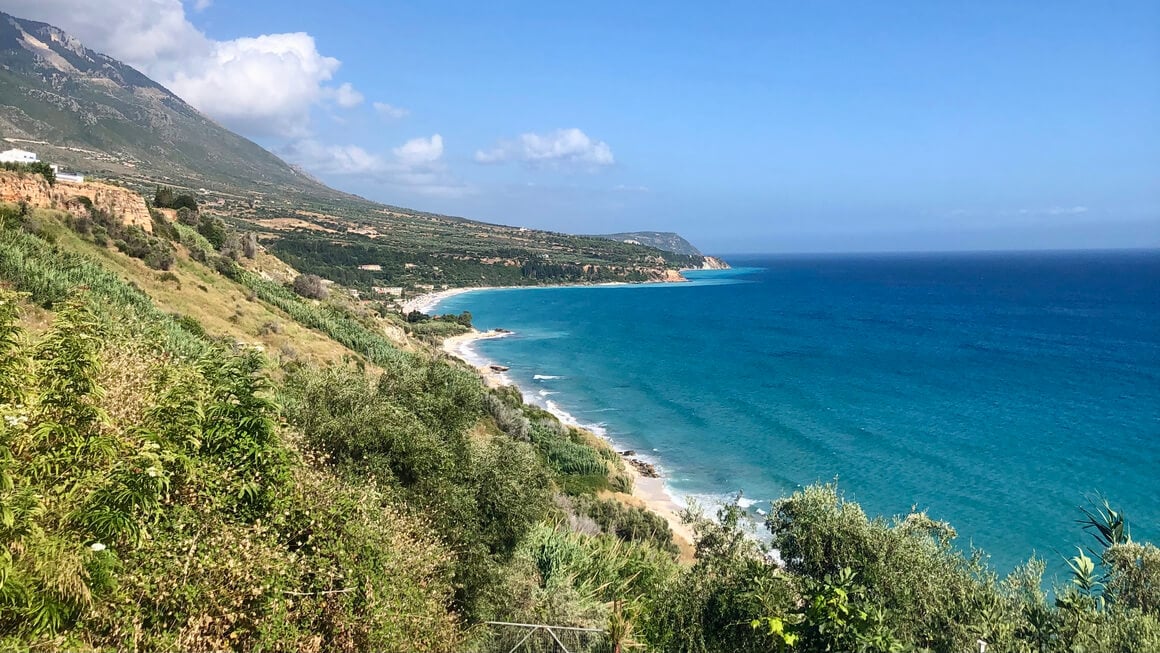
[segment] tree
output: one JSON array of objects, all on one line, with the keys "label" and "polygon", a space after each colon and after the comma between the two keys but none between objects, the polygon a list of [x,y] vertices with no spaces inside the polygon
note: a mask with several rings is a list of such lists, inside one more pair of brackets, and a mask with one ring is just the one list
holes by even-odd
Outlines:
[{"label": "tree", "polygon": [[313,299],[325,299],[328,295],[328,291],[320,276],[310,274],[301,274],[294,279],[293,286],[294,291],[301,296]]},{"label": "tree", "polygon": [[182,224],[195,227],[199,225],[200,219],[197,212],[186,207],[177,209],[176,216],[177,221]]},{"label": "tree", "polygon": [[256,257],[258,250],[257,234],[250,232],[245,234],[242,241],[242,254],[247,258],[252,259]]}]

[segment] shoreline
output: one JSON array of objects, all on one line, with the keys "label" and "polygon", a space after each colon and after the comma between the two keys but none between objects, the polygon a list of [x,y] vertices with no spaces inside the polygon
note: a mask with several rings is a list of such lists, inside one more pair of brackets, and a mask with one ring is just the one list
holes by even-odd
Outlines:
[{"label": "shoreline", "polygon": [[560,283],[529,285],[497,286],[480,286],[449,288],[425,293],[404,301],[401,305],[401,311],[404,315],[416,310],[430,315],[444,300],[466,293],[478,291],[546,288],[601,287],[678,284],[690,283],[691,280],[683,276],[683,272],[719,269],[732,269],[731,268],[683,268],[677,271],[678,278],[668,278],[636,282],[622,281],[613,281],[594,283],[577,282],[573,283]]},{"label": "shoreline", "polygon": [[[625,470],[632,480],[632,491],[630,495],[615,493],[626,503],[641,506],[662,517],[669,525],[682,556],[691,556],[695,539],[691,527],[681,519],[680,514],[685,508],[668,489],[662,476],[652,477],[643,475],[634,462],[644,462],[617,449],[608,437],[594,432],[588,428],[550,408],[543,407],[567,425],[579,428],[591,434],[619,455]],[[474,368],[481,377],[488,389],[511,385],[519,389],[526,402],[532,403],[525,391],[506,374],[474,351],[471,347],[478,341],[511,336],[513,332],[496,330],[484,332],[474,329],[470,332],[444,339],[441,346],[442,351]],[[461,293],[444,294],[440,299]]]},{"label": "shoreline", "polygon": [[466,287],[464,288],[452,288],[423,294],[403,302],[401,309],[404,315],[413,311],[429,314],[441,303],[448,298],[475,291],[499,289],[496,287]]}]

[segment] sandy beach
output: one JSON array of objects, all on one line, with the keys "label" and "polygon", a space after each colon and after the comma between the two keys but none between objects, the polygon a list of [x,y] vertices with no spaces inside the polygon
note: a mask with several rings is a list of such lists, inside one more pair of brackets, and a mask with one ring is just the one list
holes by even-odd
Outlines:
[{"label": "sandy beach", "polygon": [[[682,522],[679,513],[684,509],[666,489],[663,478],[646,477],[625,458],[624,467],[633,479],[632,497],[628,502],[640,505],[661,516],[670,525],[683,556],[690,557],[694,540],[692,528]],[[490,389],[515,384],[504,372],[493,368],[490,363],[474,352],[471,347],[476,341],[505,337],[513,335],[511,331],[482,331],[474,330],[468,333],[445,339],[442,344],[443,351],[475,368]],[[442,296],[427,301],[435,303],[451,295],[440,293],[431,293]],[[446,293],[459,294],[452,291],[442,291]]]},{"label": "sandy beach", "polygon": [[471,345],[477,341],[504,337],[512,334],[508,331],[492,331],[482,332],[474,329],[468,333],[447,338],[442,342],[442,351],[474,367],[482,377],[489,388],[493,388],[514,384],[503,372],[492,368],[490,364],[472,351]]},{"label": "sandy beach", "polygon": [[423,294],[405,301],[402,305],[402,312],[405,314],[414,311],[430,314],[438,304],[448,298],[469,292],[494,289],[490,287],[472,287],[470,288],[455,288],[432,292]]}]

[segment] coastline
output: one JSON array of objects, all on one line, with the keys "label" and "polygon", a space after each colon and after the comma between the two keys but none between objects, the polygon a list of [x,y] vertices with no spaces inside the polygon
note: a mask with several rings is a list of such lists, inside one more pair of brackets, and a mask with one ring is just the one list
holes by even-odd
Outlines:
[{"label": "coastline", "polygon": [[[643,475],[636,465],[632,464],[633,457],[620,454],[624,469],[632,479],[632,494],[615,494],[627,504],[641,506],[662,517],[669,525],[682,556],[691,557],[695,540],[692,528],[681,519],[680,514],[684,508],[668,490],[663,477],[650,477]],[[468,333],[446,338],[441,345],[442,351],[474,368],[490,389],[510,385],[517,387],[528,401],[527,396],[512,379],[475,352],[471,347],[478,341],[500,338],[514,335],[509,331],[481,331],[474,329]],[[613,444],[607,437],[595,433],[569,417],[548,409],[566,424],[583,429],[615,451]],[[431,295],[442,295],[425,306],[430,310],[445,298],[461,293],[448,291]]]},{"label": "coastline", "polygon": [[404,315],[413,311],[429,314],[443,301],[451,297],[475,291],[498,289],[494,287],[467,287],[465,288],[452,288],[423,294],[403,302],[401,310]]},{"label": "coastline", "polygon": [[539,285],[487,286],[448,288],[422,294],[402,302],[401,309],[403,315],[414,311],[430,314],[446,299],[470,292],[490,290],[500,290],[575,287],[600,287],[666,284],[683,284],[691,281],[681,273],[691,271],[731,269],[727,264],[721,262],[722,267],[683,268],[665,276],[665,278],[635,282],[621,281],[613,281],[594,283],[555,283]]}]

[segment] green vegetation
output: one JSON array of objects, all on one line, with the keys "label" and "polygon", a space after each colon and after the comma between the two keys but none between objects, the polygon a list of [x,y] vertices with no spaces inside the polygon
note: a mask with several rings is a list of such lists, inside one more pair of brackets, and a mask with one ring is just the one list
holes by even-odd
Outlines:
[{"label": "green vegetation", "polygon": [[43,162],[22,163],[18,162],[2,162],[0,165],[0,170],[4,170],[16,172],[41,175],[46,179],[50,186],[56,184],[56,175],[50,164]]},{"label": "green vegetation", "polygon": [[[590,436],[523,402],[515,388],[485,389],[476,375],[414,339],[402,350],[384,336],[384,328],[438,324],[466,328],[470,315],[416,322],[366,315],[334,300],[309,300],[234,263],[193,227],[179,222],[158,230],[177,242],[175,272],[206,278],[206,301],[216,302],[223,286],[270,306],[280,320],[260,326],[274,333],[296,322],[339,341],[351,351],[343,364],[291,359],[278,366],[238,340],[244,333],[209,336],[199,321],[162,305],[104,266],[126,255],[70,233],[66,215],[4,206],[0,238],[0,649],[30,650],[508,651],[525,633],[481,624],[493,620],[600,628],[605,635],[568,635],[570,651],[638,650],[687,652],[972,651],[984,640],[993,652],[1160,651],[1160,550],[1132,540],[1126,518],[1105,501],[1080,515],[1093,545],[1070,558],[1070,581],[1049,599],[1042,589],[1043,562],[1036,559],[1002,579],[987,567],[984,555],[956,548],[953,529],[920,513],[890,520],[869,518],[831,486],[809,487],[775,503],[765,525],[785,564],[775,564],[736,505],[725,506],[714,520],[689,512],[696,537],[693,559],[679,562],[668,525],[654,514],[616,499],[632,487],[619,456]],[[533,637],[520,651],[544,650],[550,642]]]},{"label": "green vegetation", "polygon": [[153,201],[153,206],[159,208],[164,208],[180,210],[183,209],[194,212],[198,211],[198,203],[196,199],[192,194],[184,193],[178,193],[174,189],[166,187],[157,187]]},{"label": "green vegetation", "polygon": [[[329,223],[337,232],[325,234],[307,230],[269,232],[271,251],[296,268],[348,286],[365,289],[374,286],[414,286],[425,282],[457,286],[502,285],[530,285],[567,282],[596,283],[618,281],[636,282],[654,280],[666,268],[699,267],[703,257],[665,252],[655,249],[600,238],[515,229],[447,219],[412,219],[410,214],[396,213],[391,223],[367,216],[367,225],[385,227],[374,237],[349,231],[341,223]],[[364,265],[375,265],[382,269],[359,269]]]}]

